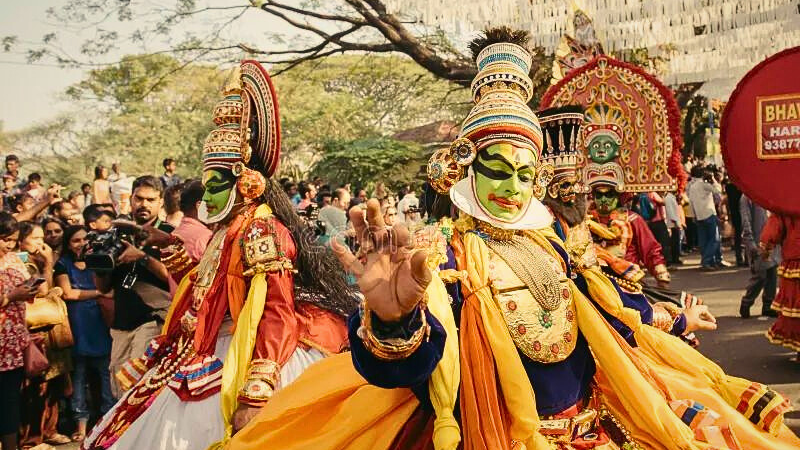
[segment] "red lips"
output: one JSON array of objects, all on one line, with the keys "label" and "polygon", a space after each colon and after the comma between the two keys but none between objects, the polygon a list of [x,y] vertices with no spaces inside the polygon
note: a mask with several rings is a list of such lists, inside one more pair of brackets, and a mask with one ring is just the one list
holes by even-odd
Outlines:
[{"label": "red lips", "polygon": [[522,206],[520,202],[503,197],[496,196],[495,194],[489,193],[487,197],[489,201],[493,201],[498,205],[503,208],[509,209],[516,208],[518,209]]}]

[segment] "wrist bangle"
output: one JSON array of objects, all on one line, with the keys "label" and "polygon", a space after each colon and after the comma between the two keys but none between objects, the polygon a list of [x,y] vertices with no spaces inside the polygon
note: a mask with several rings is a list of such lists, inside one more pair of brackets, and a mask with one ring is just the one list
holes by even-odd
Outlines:
[{"label": "wrist bangle", "polygon": [[417,331],[408,339],[395,338],[384,340],[379,339],[372,333],[371,312],[364,300],[363,312],[360,330],[360,335],[365,348],[377,358],[386,361],[392,361],[406,358],[415,352],[429,335],[430,331],[430,327],[427,322],[425,312],[427,301],[427,291],[423,299],[419,304],[419,311],[421,315],[421,325]]}]

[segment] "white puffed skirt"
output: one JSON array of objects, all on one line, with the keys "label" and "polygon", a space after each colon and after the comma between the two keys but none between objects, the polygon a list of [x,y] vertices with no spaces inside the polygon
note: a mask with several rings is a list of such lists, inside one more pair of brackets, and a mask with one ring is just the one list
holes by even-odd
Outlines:
[{"label": "white puffed skirt", "polygon": [[[109,449],[114,450],[204,450],[212,444],[221,440],[225,432],[220,403],[220,393],[216,393],[200,401],[182,401],[174,391],[167,387],[162,390],[147,409],[119,438]],[[307,350],[298,347],[282,369],[278,388],[279,390],[293,381],[309,366],[325,356],[315,348]],[[89,448],[100,432],[108,426],[115,410],[121,403],[117,403],[89,433],[82,447]],[[215,349],[215,355],[224,361],[232,336],[226,335],[218,338]]]}]

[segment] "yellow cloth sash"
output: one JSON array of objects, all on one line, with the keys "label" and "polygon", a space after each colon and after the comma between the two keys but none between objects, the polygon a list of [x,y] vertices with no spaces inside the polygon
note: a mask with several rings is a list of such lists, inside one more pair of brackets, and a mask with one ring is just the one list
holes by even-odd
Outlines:
[{"label": "yellow cloth sash", "polygon": [[161,334],[166,335],[173,319],[173,315],[176,308],[187,292],[192,286],[191,275],[196,272],[196,268],[192,268],[182,279],[177,288],[174,296],[167,313]]},{"label": "yellow cloth sash", "polygon": [[534,391],[525,371],[515,345],[511,338],[501,311],[489,288],[489,271],[487,265],[489,260],[488,247],[480,237],[474,233],[466,233],[463,239],[467,262],[466,267],[470,289],[479,301],[481,316],[496,364],[499,384],[510,416],[510,435],[512,439],[527,443],[530,449],[550,448],[543,436],[538,433],[539,419],[537,412]]},{"label": "yellow cloth sash", "polygon": [[438,450],[456,450],[461,438],[459,425],[453,415],[460,383],[459,348],[458,332],[446,289],[440,278],[435,274],[426,291],[428,298],[428,309],[444,328],[447,336],[442,358],[437,365],[428,381],[430,397],[435,413],[433,436],[434,448]]},{"label": "yellow cloth sash", "polygon": [[[221,448],[232,434],[232,428],[231,419],[238,406],[238,393],[243,386],[256,341],[258,326],[263,315],[268,289],[265,273],[261,272],[254,275],[250,282],[247,298],[237,320],[235,329],[223,363],[220,400],[223,420],[225,421],[225,436],[221,442],[211,445],[209,449]],[[266,218],[272,213],[266,203],[258,206],[254,215],[255,218]]]}]

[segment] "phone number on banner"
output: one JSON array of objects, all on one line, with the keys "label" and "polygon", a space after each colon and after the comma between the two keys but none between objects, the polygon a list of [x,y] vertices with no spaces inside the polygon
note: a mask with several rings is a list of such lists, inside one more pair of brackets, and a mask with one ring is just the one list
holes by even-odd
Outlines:
[{"label": "phone number on banner", "polygon": [[800,138],[794,138],[792,139],[768,140],[763,141],[763,145],[765,150],[779,150],[796,149],[800,149]]}]

